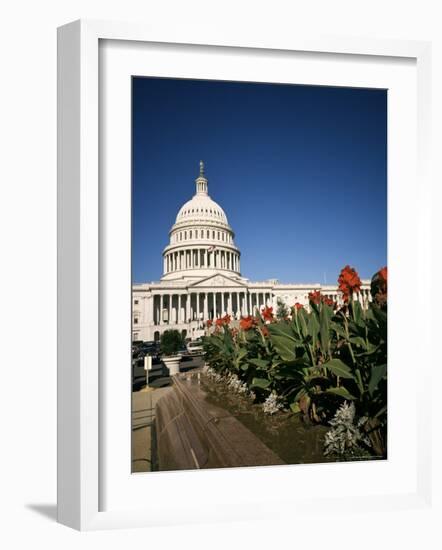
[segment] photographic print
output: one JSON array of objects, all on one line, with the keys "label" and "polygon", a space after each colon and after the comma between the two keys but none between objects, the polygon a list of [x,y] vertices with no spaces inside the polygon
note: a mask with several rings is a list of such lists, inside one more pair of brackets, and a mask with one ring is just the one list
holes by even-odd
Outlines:
[{"label": "photographic print", "polygon": [[132,461],[132,473],[215,468],[378,460],[387,459],[387,90],[286,84],[132,77],[132,364]]}]

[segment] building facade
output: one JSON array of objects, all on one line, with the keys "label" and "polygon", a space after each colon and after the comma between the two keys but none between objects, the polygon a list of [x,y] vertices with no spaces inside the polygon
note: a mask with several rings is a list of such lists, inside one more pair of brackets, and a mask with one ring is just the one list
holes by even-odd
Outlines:
[{"label": "building facade", "polygon": [[[308,308],[308,293],[317,290],[336,301],[341,302],[341,296],[336,285],[307,284],[283,284],[274,279],[254,283],[240,274],[241,254],[234,241],[235,236],[224,211],[208,194],[208,181],[204,172],[204,165],[201,160],[199,176],[195,180],[196,191],[194,196],[182,206],[169,233],[169,243],[163,251],[163,275],[160,281],[133,285],[132,300],[132,340],[157,341],[164,331],[171,328],[179,330],[187,337],[195,339],[203,334],[206,320],[219,318],[229,313],[234,319],[253,314],[258,309],[268,306],[276,308],[279,300],[291,308],[297,301]],[[369,280],[363,280],[359,298],[364,303],[371,299]]]}]

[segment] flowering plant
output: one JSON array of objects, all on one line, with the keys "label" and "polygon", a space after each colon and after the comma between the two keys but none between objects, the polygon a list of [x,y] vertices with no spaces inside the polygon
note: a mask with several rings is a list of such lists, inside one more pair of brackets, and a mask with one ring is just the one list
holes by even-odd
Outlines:
[{"label": "flowering plant", "polygon": [[265,321],[269,321],[270,322],[272,321],[274,317],[273,312],[273,308],[271,307],[265,307],[262,312],[262,316]]},{"label": "flowering plant", "polygon": [[278,396],[278,403],[311,422],[328,424],[344,401],[353,405],[356,417],[363,420],[364,425],[359,426],[370,440],[370,452],[378,456],[385,456],[386,450],[387,391],[387,323],[386,300],[383,306],[378,300],[387,290],[387,271],[384,267],[373,278],[371,287],[374,301],[363,304],[353,296],[360,291],[361,281],[355,269],[345,266],[339,275],[339,287],[344,296],[345,307],[337,310],[336,303],[316,290],[309,294],[310,311],[297,303],[291,310],[291,317],[274,318],[272,308],[265,308],[261,315],[258,310],[255,317],[247,317],[240,320],[240,330],[235,339],[226,325],[221,323],[220,332],[205,339],[206,361],[218,372],[232,372],[255,393],[257,402],[272,404],[273,396]]},{"label": "flowering plant", "polygon": [[348,303],[347,302],[352,299],[354,293],[359,293],[361,286],[361,281],[358,274],[355,269],[347,265],[341,270],[338,280],[339,289],[342,293],[344,302]]},{"label": "flowering plant", "polygon": [[221,327],[225,325],[229,325],[231,321],[231,319],[230,315],[226,314],[226,315],[220,318],[216,319],[215,323],[217,327]]},{"label": "flowering plant", "polygon": [[251,316],[247,316],[240,319],[240,328],[245,331],[252,329],[256,324],[256,320],[255,318]]},{"label": "flowering plant", "polygon": [[386,307],[387,301],[387,296],[388,274],[387,267],[384,267],[380,270],[373,276],[371,286],[371,293],[376,303],[382,308]]}]

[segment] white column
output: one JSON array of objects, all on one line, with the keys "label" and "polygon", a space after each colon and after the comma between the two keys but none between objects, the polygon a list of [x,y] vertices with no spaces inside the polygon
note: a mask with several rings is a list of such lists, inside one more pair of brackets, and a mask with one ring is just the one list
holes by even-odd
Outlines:
[{"label": "white column", "polygon": [[239,292],[237,292],[237,307],[238,311],[237,312],[240,317],[242,313],[241,310],[241,293]]},{"label": "white column", "polygon": [[160,325],[164,324],[163,316],[164,302],[164,295],[161,294],[160,297],[160,306],[159,323]]},{"label": "white column", "polygon": [[230,292],[228,294],[228,306],[227,311],[229,315],[232,315],[233,313],[233,304],[232,302],[233,294],[234,293]]},{"label": "white column", "polygon": [[198,293],[196,293],[196,315],[198,322],[200,318],[200,294]]},{"label": "white column", "polygon": [[187,320],[188,322],[190,316],[189,301],[190,294],[188,293],[184,296],[186,296],[186,307],[184,313],[184,322],[187,323]]},{"label": "white column", "polygon": [[168,322],[170,326],[172,323],[172,296],[170,293],[168,296],[169,301],[168,312]]},{"label": "white column", "polygon": [[207,291],[204,295],[204,311],[203,315],[204,321],[207,321],[208,317],[208,295]]}]

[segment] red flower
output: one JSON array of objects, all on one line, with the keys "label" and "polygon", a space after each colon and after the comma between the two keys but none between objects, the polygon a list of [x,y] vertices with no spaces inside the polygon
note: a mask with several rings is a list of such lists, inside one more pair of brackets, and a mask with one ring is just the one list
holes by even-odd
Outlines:
[{"label": "red flower", "polygon": [[388,282],[388,271],[386,265],[374,275],[371,282],[371,293],[375,302],[382,307],[387,306]]},{"label": "red flower", "polygon": [[347,265],[342,269],[338,279],[339,289],[342,293],[344,302],[348,302],[353,293],[360,293],[361,281],[358,274],[355,269]]},{"label": "red flower", "polygon": [[272,321],[273,319],[273,308],[271,307],[267,307],[262,311],[262,315],[265,321]]},{"label": "red flower", "polygon": [[231,320],[231,318],[229,315],[225,315],[224,317],[216,319],[215,324],[216,322],[216,326],[220,327],[224,325],[229,325]]},{"label": "red flower", "polygon": [[322,296],[322,303],[323,303],[331,307],[334,307],[335,303],[334,302],[332,299],[326,296]]},{"label": "red flower", "polygon": [[265,326],[263,326],[261,330],[263,335],[265,336],[263,337],[267,337],[269,335],[269,331],[267,327]]},{"label": "red flower", "polygon": [[206,325],[209,329],[213,324],[213,320],[209,319],[208,321],[207,319]]},{"label": "red flower", "polygon": [[321,294],[319,290],[315,291],[313,291],[308,294],[309,301],[314,304],[318,305],[320,303],[321,299]]},{"label": "red flower", "polygon": [[297,302],[294,304],[294,308],[297,310],[303,309],[303,305]]},{"label": "red flower", "polygon": [[240,325],[241,329],[246,331],[251,329],[255,326],[256,320],[251,316],[247,316],[249,317],[245,317],[241,318],[240,323]]}]

